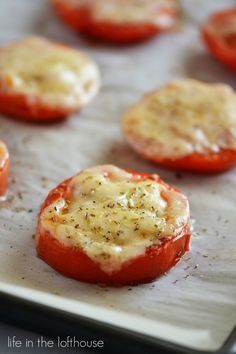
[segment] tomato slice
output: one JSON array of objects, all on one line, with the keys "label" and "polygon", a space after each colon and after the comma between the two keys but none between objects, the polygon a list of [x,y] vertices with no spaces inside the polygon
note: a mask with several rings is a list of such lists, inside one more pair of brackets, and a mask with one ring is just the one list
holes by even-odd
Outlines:
[{"label": "tomato slice", "polygon": [[214,14],[210,17],[207,23],[203,26],[202,31],[202,35],[205,42],[208,48],[213,55],[219,60],[231,69],[236,71],[236,7],[231,9],[225,10]]},{"label": "tomato slice", "polygon": [[1,60],[0,67],[0,112],[7,115],[29,122],[44,123],[50,123],[59,121],[66,118],[72,113],[78,111],[92,99],[96,94],[99,88],[100,80],[98,69],[95,64],[84,53],[61,44],[55,43],[40,37],[29,37],[0,49]]},{"label": "tomato slice", "polygon": [[155,23],[149,22],[148,20],[140,22],[136,21],[117,22],[110,20],[97,19],[92,13],[91,8],[93,5],[79,5],[74,2],[69,2],[66,0],[52,0],[53,5],[58,15],[63,21],[63,22],[76,31],[104,41],[120,44],[130,43],[145,40],[163,31],[170,30],[176,23],[179,11],[177,4],[168,0],[166,6],[160,7],[158,15],[161,19]]},{"label": "tomato slice", "polygon": [[9,171],[10,164],[8,151],[6,146],[1,140],[0,142],[0,196],[4,196],[6,192],[8,183]]},{"label": "tomato slice", "polygon": [[124,134],[130,146],[143,157],[164,167],[202,173],[215,173],[225,171],[236,166],[236,148],[234,131],[236,126],[236,120],[234,116],[234,109],[236,109],[235,92],[231,87],[223,84],[210,84],[190,79],[175,81],[147,94],[124,114],[122,125]]},{"label": "tomato slice", "polygon": [[[84,282],[93,283],[102,283],[117,286],[150,282],[173,267],[180,259],[189,248],[190,238],[190,231],[189,224],[184,225],[180,232],[172,238],[164,240],[159,246],[154,245],[147,248],[145,253],[133,258],[122,264],[121,269],[108,274],[102,270],[98,263],[93,260],[78,246],[67,246],[59,241],[56,236],[41,227],[40,217],[47,206],[61,198],[70,199],[71,195],[70,183],[72,178],[71,178],[60,184],[53,190],[49,194],[41,207],[36,235],[36,244],[38,256],[61,274]],[[164,184],[170,190],[177,190],[173,187],[169,186],[162,181],[159,176],[131,171],[127,171],[143,181],[152,179],[156,183]]]}]

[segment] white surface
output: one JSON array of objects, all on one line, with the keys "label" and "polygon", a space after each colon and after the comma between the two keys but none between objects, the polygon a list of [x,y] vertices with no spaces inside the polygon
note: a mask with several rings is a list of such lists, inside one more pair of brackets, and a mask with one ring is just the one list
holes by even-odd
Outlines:
[{"label": "white surface", "polygon": [[[55,307],[94,318],[195,348],[215,350],[223,344],[236,322],[236,253],[235,220],[236,199],[235,192],[236,181],[235,170],[216,176],[196,176],[184,173],[182,179],[177,179],[174,172],[161,169],[142,160],[127,146],[122,137],[119,124],[121,113],[145,92],[173,78],[188,76],[213,82],[223,81],[236,87],[235,76],[209,56],[201,42],[196,24],[212,10],[234,2],[225,0],[185,1],[185,23],[179,31],[165,35],[143,44],[130,47],[116,48],[97,45],[83,41],[60,24],[45,0],[10,0],[0,1],[0,45],[29,33],[40,34],[84,48],[98,63],[102,72],[103,86],[100,93],[90,106],[64,123],[52,126],[33,126],[17,122],[5,117],[0,117],[0,136],[8,144],[12,159],[11,182],[8,195],[8,201],[0,204],[0,290]],[[195,235],[192,239],[191,250],[178,265],[165,276],[153,283],[131,288],[101,288],[97,286],[84,284],[62,277],[36,257],[33,238],[38,208],[49,190],[64,179],[85,167],[102,163],[111,163],[137,170],[158,173],[167,181],[180,187],[189,197],[193,217],[196,221]],[[191,18],[193,26],[187,21]]]}]

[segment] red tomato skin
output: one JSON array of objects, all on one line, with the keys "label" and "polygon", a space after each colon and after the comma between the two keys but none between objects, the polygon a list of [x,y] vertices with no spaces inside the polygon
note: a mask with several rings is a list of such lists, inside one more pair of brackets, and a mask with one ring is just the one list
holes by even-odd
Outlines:
[{"label": "red tomato skin", "polygon": [[[186,251],[189,250],[190,238],[191,233],[188,225],[184,227],[180,234],[169,240],[163,241],[162,246],[152,246],[147,249],[145,254],[137,257],[123,264],[120,270],[109,275],[100,269],[99,264],[90,259],[79,247],[66,246],[59,242],[53,235],[46,231],[41,229],[40,224],[40,215],[44,209],[54,201],[61,197],[66,198],[70,198],[70,190],[67,186],[71,180],[70,178],[51,191],[40,209],[39,220],[36,236],[36,247],[38,256],[58,272],[68,277],[81,281],[91,283],[98,283],[116,286],[144,283],[150,282],[167,271],[175,265]],[[128,171],[136,175],[141,176],[141,181],[150,177],[147,174]],[[157,175],[155,180],[166,185]],[[173,186],[168,188],[176,190]]]},{"label": "red tomato skin", "polygon": [[232,48],[228,42],[224,38],[219,36],[211,30],[211,24],[217,26],[217,22],[226,21],[227,18],[232,17],[236,18],[236,8],[222,11],[211,16],[207,23],[203,26],[202,31],[202,37],[211,53],[219,60],[228,67],[233,70],[236,70],[236,45]]},{"label": "red tomato skin", "polygon": [[6,92],[5,90],[1,90],[0,86],[0,111],[1,113],[26,122],[39,123],[45,124],[46,123],[51,123],[58,122],[64,119],[70,115],[74,110],[64,109],[55,107],[51,107],[47,105],[36,99],[31,101],[28,96],[23,94]]},{"label": "red tomato skin", "polygon": [[150,38],[162,31],[167,30],[173,27],[176,21],[178,14],[177,8],[169,9],[168,15],[173,18],[173,24],[167,28],[149,23],[118,24],[106,21],[97,21],[92,18],[89,12],[86,8],[75,8],[64,1],[52,0],[54,8],[61,19],[65,23],[74,30],[104,41],[119,44],[126,44],[145,40]]},{"label": "red tomato skin", "polygon": [[158,156],[154,156],[152,157],[148,156],[144,153],[140,152],[143,157],[163,167],[176,170],[180,170],[198,173],[203,174],[208,174],[221,173],[226,171],[236,166],[236,151],[232,150],[221,149],[219,153],[212,153],[207,155],[203,155],[195,153],[182,158],[172,159],[162,159]]},{"label": "red tomato skin", "polygon": [[65,1],[57,0],[52,0],[52,4],[56,12],[61,19],[70,27],[74,30],[78,32],[79,32],[83,31],[86,25],[87,21],[88,14],[86,9],[81,8],[79,11]]},{"label": "red tomato skin", "polygon": [[6,158],[4,161],[3,165],[4,166],[0,167],[0,195],[1,197],[4,196],[7,190],[9,174],[10,166],[10,162],[9,158]]},{"label": "red tomato skin", "polygon": [[156,26],[147,23],[145,24],[124,24],[122,25],[105,22],[93,23],[91,22],[89,26],[88,26],[86,30],[86,34],[95,38],[109,42],[114,43],[121,44],[125,44],[137,42],[146,40],[158,34],[161,30],[156,28]]},{"label": "red tomato skin", "polygon": [[66,247],[53,237],[50,233],[46,232],[39,234],[39,242],[37,246],[37,252],[39,257],[60,273],[66,276],[83,282],[116,285],[127,285],[145,283],[152,281],[159,276],[166,272],[175,265],[189,248],[190,238],[189,230],[186,230],[186,233],[178,237],[164,242],[161,246],[148,249],[145,254],[123,264],[121,270],[110,275],[102,271],[99,266],[85,254],[82,250],[77,247]]}]

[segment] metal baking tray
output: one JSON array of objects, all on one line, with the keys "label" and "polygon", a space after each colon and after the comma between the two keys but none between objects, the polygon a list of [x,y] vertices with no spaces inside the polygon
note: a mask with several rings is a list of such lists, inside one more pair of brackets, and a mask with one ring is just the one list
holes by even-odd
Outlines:
[{"label": "metal baking tray", "polygon": [[[125,142],[120,130],[120,119],[124,111],[147,91],[175,78],[190,77],[211,82],[227,82],[236,88],[236,80],[232,73],[211,57],[205,48],[199,35],[199,26],[211,12],[230,6],[235,2],[226,0],[202,1],[187,0],[182,2],[184,12],[182,24],[171,33],[165,34],[145,43],[122,47],[107,46],[80,38],[60,23],[46,0],[10,0],[6,2],[2,0],[0,4],[0,45],[30,34],[40,35],[67,43],[84,50],[95,59],[101,70],[103,84],[99,95],[86,109],[60,124],[45,126],[24,124],[0,115],[0,136],[9,146],[11,157],[11,180],[6,202],[0,202],[0,318],[43,331],[47,330],[50,335],[56,335],[55,324],[59,322],[58,333],[76,333],[77,328],[88,335],[101,334],[113,351],[123,348],[143,352],[159,350],[184,353],[232,352],[236,336],[232,331],[236,323],[236,239],[235,235],[236,181],[235,170],[215,176],[203,176],[164,170],[143,160],[133,152]],[[190,250],[173,270],[150,284],[133,287],[111,288],[85,284],[63,277],[37,258],[33,239],[39,207],[49,190],[62,180],[90,165],[112,163],[121,167],[160,174],[168,183],[177,185],[189,198],[195,228]]]}]

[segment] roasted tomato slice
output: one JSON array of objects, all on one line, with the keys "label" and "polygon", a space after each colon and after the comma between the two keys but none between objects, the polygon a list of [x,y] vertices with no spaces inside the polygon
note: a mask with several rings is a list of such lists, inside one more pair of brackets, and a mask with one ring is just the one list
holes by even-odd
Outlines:
[{"label": "roasted tomato slice", "polygon": [[40,210],[36,239],[37,250],[38,256],[59,272],[69,277],[82,281],[92,283],[102,283],[114,285],[136,284],[152,281],[175,265],[188,249],[190,240],[189,209],[187,198],[177,190],[163,182],[158,176],[130,171],[126,171],[111,165],[104,165],[87,169],[62,183],[50,192]]},{"label": "roasted tomato slice", "polygon": [[0,49],[0,112],[21,119],[32,122],[46,123],[60,120],[84,106],[94,97],[98,90],[100,81],[97,66],[84,54],[77,50],[37,37],[30,37]]},{"label": "roasted tomato slice", "polygon": [[7,188],[9,172],[9,164],[10,166],[9,160],[9,156],[7,148],[5,144],[1,141],[0,142],[0,197],[4,196],[6,192]]},{"label": "roasted tomato slice", "polygon": [[87,1],[79,0],[75,1],[71,0],[52,0],[55,9],[59,16],[64,22],[75,30],[100,39],[116,43],[125,43],[134,42],[146,39],[162,31],[168,30],[174,26],[178,17],[179,7],[177,0],[105,0],[101,1],[93,0]]},{"label": "roasted tomato slice", "polygon": [[235,8],[222,11],[212,15],[202,29],[202,34],[206,44],[209,49],[214,56],[231,69],[236,70],[236,8]]},{"label": "roasted tomato slice", "polygon": [[123,129],[126,139],[137,152],[144,157],[165,167],[204,173],[212,173],[221,172],[236,166],[236,95],[232,88],[223,84],[209,84],[189,79],[185,79],[172,82],[157,90],[148,94],[135,105],[128,110],[123,119]]}]

